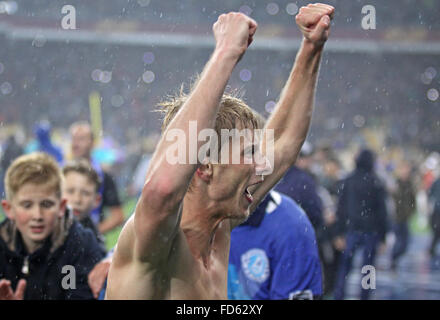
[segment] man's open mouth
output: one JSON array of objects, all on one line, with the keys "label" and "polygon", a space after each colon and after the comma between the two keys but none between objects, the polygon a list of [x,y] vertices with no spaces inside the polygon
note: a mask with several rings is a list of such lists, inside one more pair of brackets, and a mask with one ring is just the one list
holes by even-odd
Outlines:
[{"label": "man's open mouth", "polygon": [[253,198],[249,190],[248,191],[249,186],[245,191],[244,194],[249,203],[252,203],[253,202]]}]

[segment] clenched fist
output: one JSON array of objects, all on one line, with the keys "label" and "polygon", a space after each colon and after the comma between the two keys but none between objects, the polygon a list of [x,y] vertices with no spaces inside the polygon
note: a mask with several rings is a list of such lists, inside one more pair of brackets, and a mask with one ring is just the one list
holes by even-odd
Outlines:
[{"label": "clenched fist", "polygon": [[240,59],[252,41],[257,28],[257,23],[252,19],[241,13],[232,12],[220,15],[217,21],[213,26],[213,30],[216,43],[216,49],[220,50],[224,50],[229,53]]},{"label": "clenched fist", "polygon": [[305,39],[310,42],[317,46],[322,46],[328,38],[329,34],[330,26],[330,22],[333,17],[334,11],[334,7],[325,4],[318,3],[314,4],[310,4],[304,7],[301,7],[298,14],[296,16],[296,22],[302,33]]}]

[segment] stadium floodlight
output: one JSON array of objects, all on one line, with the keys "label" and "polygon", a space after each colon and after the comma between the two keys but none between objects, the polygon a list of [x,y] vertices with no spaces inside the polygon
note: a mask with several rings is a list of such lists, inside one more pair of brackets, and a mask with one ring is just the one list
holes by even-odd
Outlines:
[{"label": "stadium floodlight", "polygon": [[17,11],[18,7],[17,3],[14,1],[0,1],[0,14],[6,14],[10,15],[14,14]]}]

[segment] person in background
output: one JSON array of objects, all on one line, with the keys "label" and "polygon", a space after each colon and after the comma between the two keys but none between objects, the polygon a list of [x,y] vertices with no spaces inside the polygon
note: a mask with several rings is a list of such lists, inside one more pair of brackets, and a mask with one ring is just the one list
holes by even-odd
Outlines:
[{"label": "person in background", "polygon": [[[102,200],[100,205],[96,209],[92,210],[91,215],[92,221],[97,224],[99,233],[104,234],[123,224],[124,220],[124,216],[119,196],[113,177],[101,168],[100,164],[93,160],[91,154],[94,143],[94,138],[91,126],[86,122],[77,122],[71,125],[70,129],[71,139],[72,137],[71,149],[72,155],[74,159],[86,159],[97,172],[99,177],[102,182],[99,191]],[[105,219],[103,210],[108,206],[110,215]]]},{"label": "person in background", "polygon": [[228,280],[228,299],[252,299],[261,300],[284,299],[319,299],[322,295],[322,272],[314,230],[306,214],[292,199],[275,191],[271,191],[247,220],[231,231],[231,247],[229,257]]},{"label": "person in background", "polygon": [[319,176],[319,182],[318,193],[323,201],[324,230],[322,238],[321,251],[321,255],[324,273],[324,297],[331,297],[333,292],[341,251],[335,244],[336,212],[336,206],[338,199],[340,186],[343,175],[342,166],[337,156],[331,151],[330,147],[325,147],[320,150],[321,157],[314,157],[322,162],[322,175]]},{"label": "person in background", "polygon": [[436,248],[438,241],[440,238],[440,178],[437,178],[434,182],[429,190],[429,201],[431,205],[432,209],[431,220],[431,227],[433,231],[433,236],[429,250],[431,257],[434,257],[436,253]]},{"label": "person in background", "polygon": [[[361,151],[356,160],[356,169],[342,182],[339,200],[337,210],[337,227],[335,240],[339,248],[343,249],[342,255],[340,261],[334,289],[334,298],[337,300],[344,299],[345,295],[345,285],[347,276],[351,270],[353,257],[359,248],[363,248],[363,265],[370,265],[374,266],[377,248],[380,243],[385,244],[385,239],[388,228],[387,223],[386,192],[384,185],[377,176],[374,171],[375,163],[375,154],[371,151],[366,149]],[[370,290],[362,288],[361,295],[361,299],[365,300],[369,298]]]},{"label": "person in background", "polygon": [[64,161],[63,154],[61,148],[57,147],[52,143],[50,134],[52,129],[50,123],[47,121],[41,121],[35,125],[34,132],[37,139],[37,151],[44,152],[50,155],[55,158],[59,165],[62,166]]},{"label": "person in background", "polygon": [[90,214],[92,210],[99,206],[101,202],[101,196],[98,191],[101,183],[98,174],[85,159],[68,162],[63,168],[64,181],[63,190],[63,196],[67,201],[67,205],[72,211],[76,219],[81,223],[84,228],[89,229],[93,232],[105,252],[105,244],[104,239],[91,219]]},{"label": "person in background", "polygon": [[392,272],[396,270],[399,258],[406,252],[408,245],[410,236],[408,224],[410,217],[414,214],[416,203],[415,204],[416,199],[415,190],[412,181],[411,171],[412,171],[411,165],[408,162],[404,161],[397,167],[397,183],[396,190],[393,195],[395,203],[395,219],[394,224],[395,242],[392,250],[391,267]]},{"label": "person in background", "polygon": [[325,247],[326,237],[326,227],[324,213],[324,205],[318,190],[318,184],[312,172],[312,168],[314,159],[314,150],[312,145],[306,141],[302,147],[295,164],[291,166],[279,183],[275,186],[275,190],[288,196],[294,200],[304,211],[308,217],[315,231],[317,241],[318,245],[319,255],[323,263],[324,271],[326,270],[327,258]]},{"label": "person in background", "polygon": [[284,194],[290,197],[304,210],[317,233],[318,240],[324,224],[322,201],[319,196],[317,190],[317,184],[313,176],[310,171],[313,159],[313,148],[311,144],[306,141],[301,150],[296,163],[290,168],[280,182],[276,185],[275,190]]},{"label": "person in background", "polygon": [[5,198],[4,189],[4,177],[7,170],[9,166],[13,161],[24,153],[23,147],[18,143],[15,135],[11,134],[7,139],[2,149],[4,150],[1,156],[0,165],[0,198]]}]

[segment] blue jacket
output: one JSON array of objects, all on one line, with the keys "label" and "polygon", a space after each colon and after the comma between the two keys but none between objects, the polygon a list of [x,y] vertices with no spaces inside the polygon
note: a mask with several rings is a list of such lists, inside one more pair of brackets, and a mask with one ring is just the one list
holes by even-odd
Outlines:
[{"label": "blue jacket", "polygon": [[50,125],[47,123],[40,123],[34,127],[34,132],[37,138],[38,144],[38,151],[44,152],[50,155],[61,165],[63,164],[63,154],[60,148],[56,146],[52,143],[50,135],[51,129]]},{"label": "blue jacket", "polygon": [[322,295],[322,274],[314,230],[304,211],[290,198],[272,191],[263,201],[247,221],[234,229],[231,234],[231,244],[228,273],[228,299],[309,299]]},{"label": "blue jacket", "polygon": [[313,177],[307,172],[295,166],[292,166],[278,184],[276,185],[275,190],[280,192],[292,198],[305,212],[309,218],[315,230],[319,232],[324,223],[323,220],[323,207],[322,202],[317,192],[317,186]]}]

